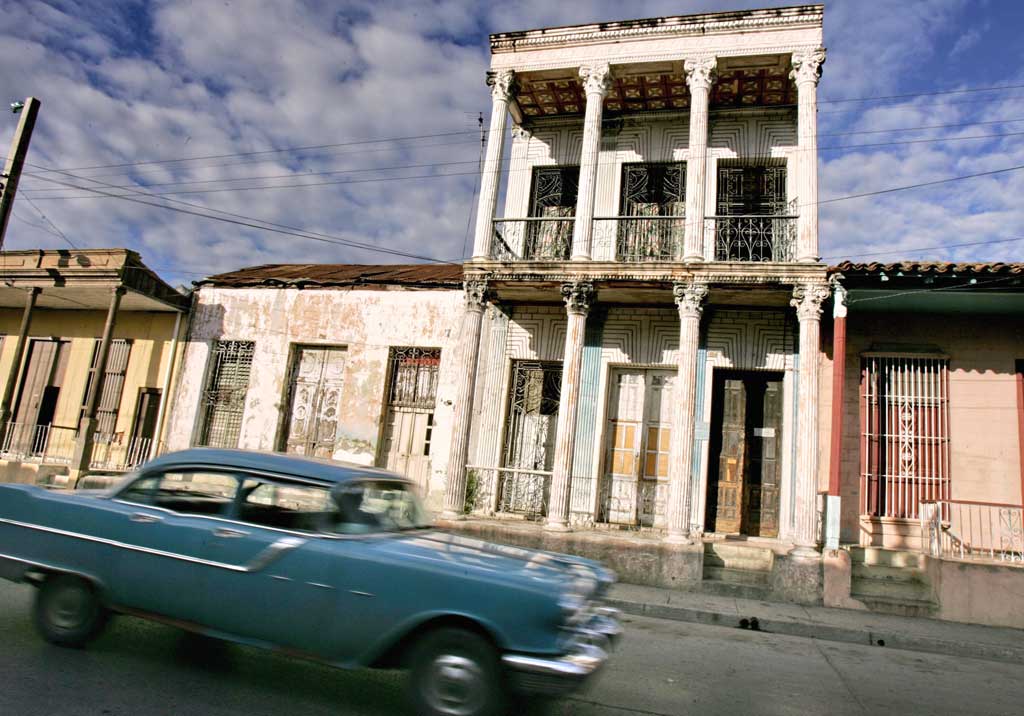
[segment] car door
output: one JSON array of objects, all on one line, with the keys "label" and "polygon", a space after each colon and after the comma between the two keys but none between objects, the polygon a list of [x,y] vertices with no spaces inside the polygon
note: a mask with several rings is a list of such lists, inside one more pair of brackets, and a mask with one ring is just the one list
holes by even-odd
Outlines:
[{"label": "car door", "polygon": [[317,521],[326,517],[330,504],[327,488],[262,476],[246,475],[237,499],[232,521],[225,521],[206,535],[206,554],[210,560],[225,567],[207,570],[204,622],[229,634],[317,654],[325,654],[331,649],[330,632],[324,626],[338,616],[332,613],[338,592],[333,540],[320,536],[317,531]]},{"label": "car door", "polygon": [[118,539],[121,545],[115,567],[117,577],[112,584],[112,600],[120,606],[190,622],[203,622],[205,594],[204,585],[210,568],[205,537],[219,524],[214,517],[230,511],[238,485],[238,478],[232,473],[203,469],[176,469],[143,476],[112,499],[123,507],[119,516]]}]

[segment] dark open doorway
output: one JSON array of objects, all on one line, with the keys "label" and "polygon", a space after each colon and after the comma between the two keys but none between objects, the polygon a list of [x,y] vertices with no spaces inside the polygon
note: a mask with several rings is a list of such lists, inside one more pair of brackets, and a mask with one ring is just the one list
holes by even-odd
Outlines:
[{"label": "dark open doorway", "polygon": [[783,405],[782,372],[715,370],[713,385],[710,452],[705,521],[707,532],[764,537],[777,537],[779,520],[779,479],[781,468],[781,447]]}]

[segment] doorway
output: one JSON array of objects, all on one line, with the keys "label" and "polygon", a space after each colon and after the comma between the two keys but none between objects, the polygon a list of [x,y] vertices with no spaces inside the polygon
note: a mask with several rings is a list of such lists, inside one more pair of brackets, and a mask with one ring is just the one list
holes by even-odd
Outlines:
[{"label": "doorway", "polygon": [[778,536],[783,404],[783,373],[756,371],[714,371],[710,455],[705,521],[708,532],[774,538]]}]

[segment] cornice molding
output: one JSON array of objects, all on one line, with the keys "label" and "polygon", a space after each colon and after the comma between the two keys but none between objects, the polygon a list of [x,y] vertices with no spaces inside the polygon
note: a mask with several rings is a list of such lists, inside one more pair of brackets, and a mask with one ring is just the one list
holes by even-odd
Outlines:
[{"label": "cornice molding", "polygon": [[607,23],[492,34],[490,38],[491,54],[531,49],[566,46],[598,42],[620,42],[624,40],[744,32],[793,28],[814,28],[822,26],[823,5],[810,5],[776,9],[666,17],[647,20]]}]

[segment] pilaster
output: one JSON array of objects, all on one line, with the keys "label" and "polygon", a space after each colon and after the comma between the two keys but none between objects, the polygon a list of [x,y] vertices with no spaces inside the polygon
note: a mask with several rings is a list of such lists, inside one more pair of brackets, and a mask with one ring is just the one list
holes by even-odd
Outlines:
[{"label": "pilaster", "polygon": [[584,122],[577,202],[573,232],[572,260],[587,260],[591,259],[595,196],[602,127],[603,103],[611,84],[611,71],[608,64],[597,64],[580,67],[579,75],[583,81],[586,97],[586,106]]},{"label": "pilaster", "polygon": [[690,262],[702,261],[704,257],[704,225],[706,206],[708,123],[709,93],[715,79],[717,61],[714,55],[685,59],[684,69],[691,96],[686,184],[686,217],[683,260]]},{"label": "pilaster", "polygon": [[460,336],[460,352],[450,449],[448,459],[443,517],[456,520],[462,516],[465,504],[466,488],[466,471],[469,447],[469,436],[472,414],[472,403],[475,387],[482,322],[487,300],[487,283],[482,280],[469,280],[464,282],[464,292],[465,308]]},{"label": "pilaster", "polygon": [[480,190],[477,209],[473,259],[488,259],[491,251],[492,224],[496,209],[509,104],[515,91],[515,76],[513,71],[507,69],[488,74],[487,82],[491,86],[492,104],[485,159],[481,174]]},{"label": "pilaster", "polygon": [[570,493],[573,459],[576,441],[578,409],[581,385],[582,362],[587,316],[594,300],[593,284],[585,280],[573,283],[562,284],[561,292],[566,305],[567,324],[554,461],[548,505],[547,528],[553,530],[567,530],[569,521]]},{"label": "pilaster", "polygon": [[797,85],[798,103],[798,147],[796,163],[797,181],[798,229],[796,253],[797,260],[803,262],[815,262],[819,261],[818,244],[818,213],[816,91],[826,54],[822,47],[810,50],[794,52],[792,56],[793,69],[790,75]]},{"label": "pilaster", "polygon": [[669,490],[667,510],[668,542],[687,542],[689,537],[689,520],[692,498],[692,484],[690,477],[693,456],[697,361],[700,335],[700,321],[704,303],[709,292],[707,284],[699,281],[674,283],[673,294],[679,311],[680,329],[677,375],[673,397],[674,407],[669,462]]}]

